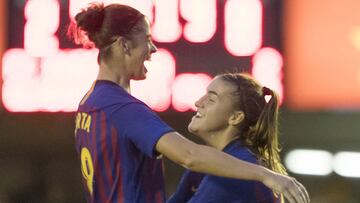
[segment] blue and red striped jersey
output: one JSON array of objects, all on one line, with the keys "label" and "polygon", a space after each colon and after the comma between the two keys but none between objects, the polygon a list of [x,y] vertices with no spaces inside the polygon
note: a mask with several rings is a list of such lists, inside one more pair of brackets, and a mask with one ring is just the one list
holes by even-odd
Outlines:
[{"label": "blue and red striped jersey", "polygon": [[77,112],[75,121],[76,125],[75,131],[76,149],[79,155],[80,160],[84,187],[88,203],[161,203],[165,201],[163,170],[163,162],[156,152],[155,146],[159,138],[168,132],[174,131],[166,124],[145,104],[132,96],[117,84],[110,81],[98,80],[84,98],[80,104]]},{"label": "blue and red striped jersey", "polygon": [[[280,203],[282,198],[277,198],[270,189],[260,182],[255,181],[241,180],[201,174],[187,170],[181,179],[176,191],[169,199],[166,203],[200,203],[198,202],[227,203]],[[256,164],[257,164],[256,155],[250,152],[248,148],[242,146],[239,141],[233,141],[224,148],[223,151],[239,159]]]}]

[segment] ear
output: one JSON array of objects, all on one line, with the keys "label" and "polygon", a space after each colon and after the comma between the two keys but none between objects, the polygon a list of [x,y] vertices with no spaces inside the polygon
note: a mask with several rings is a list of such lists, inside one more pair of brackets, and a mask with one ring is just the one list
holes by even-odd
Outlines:
[{"label": "ear", "polygon": [[244,121],[245,117],[245,115],[243,111],[236,111],[230,116],[228,121],[229,125],[235,126],[240,124],[240,123]]},{"label": "ear", "polygon": [[124,37],[120,36],[117,41],[118,41],[119,44],[121,49],[122,49],[125,54],[130,54],[130,44],[129,40],[128,40]]}]

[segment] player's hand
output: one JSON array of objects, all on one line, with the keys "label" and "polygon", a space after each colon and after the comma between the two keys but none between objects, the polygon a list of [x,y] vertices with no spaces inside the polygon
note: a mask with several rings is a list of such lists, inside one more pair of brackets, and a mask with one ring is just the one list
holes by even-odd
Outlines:
[{"label": "player's hand", "polygon": [[263,183],[274,191],[283,194],[286,199],[291,203],[309,203],[310,199],[307,191],[304,186],[300,183],[294,178],[283,175],[277,173],[271,172],[272,173],[270,176],[266,176],[264,179]]}]

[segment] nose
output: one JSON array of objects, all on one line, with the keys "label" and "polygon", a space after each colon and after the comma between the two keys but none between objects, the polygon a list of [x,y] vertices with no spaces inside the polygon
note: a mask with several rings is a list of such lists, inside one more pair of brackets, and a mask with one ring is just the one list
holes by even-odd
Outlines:
[{"label": "nose", "polygon": [[195,106],[198,108],[202,107],[203,105],[204,96],[200,98],[195,102]]}]

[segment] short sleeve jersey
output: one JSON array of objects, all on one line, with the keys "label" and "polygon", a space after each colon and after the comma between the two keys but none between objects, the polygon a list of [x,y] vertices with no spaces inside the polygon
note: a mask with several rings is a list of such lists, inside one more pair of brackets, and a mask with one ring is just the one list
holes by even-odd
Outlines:
[{"label": "short sleeve jersey", "polygon": [[[269,203],[279,203],[281,202],[280,198],[275,197],[272,191],[260,182],[254,181],[240,180],[209,175],[204,175],[186,170],[176,191],[169,199],[166,203],[182,203],[180,202],[196,203],[200,202],[205,203]],[[236,141],[233,141],[225,147],[223,151],[239,159],[252,163],[257,164],[256,156],[247,148],[242,146],[240,142]]]},{"label": "short sleeve jersey", "polygon": [[161,203],[165,201],[163,170],[163,163],[161,157],[156,153],[155,146],[160,137],[166,133],[174,130],[167,125],[145,104],[132,96],[121,87],[110,81],[99,80],[94,83],[85,102],[79,105],[76,117],[76,127],[75,131],[76,149],[79,155],[85,190],[88,202],[95,203],[111,203],[115,202],[128,203]]}]

